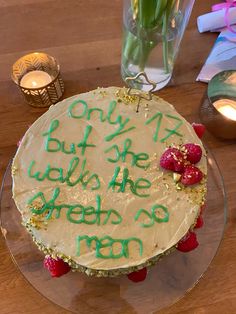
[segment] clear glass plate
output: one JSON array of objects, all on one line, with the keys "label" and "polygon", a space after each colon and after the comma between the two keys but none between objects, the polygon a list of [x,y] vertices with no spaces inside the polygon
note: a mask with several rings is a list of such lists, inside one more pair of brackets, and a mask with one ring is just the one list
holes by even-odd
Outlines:
[{"label": "clear glass plate", "polygon": [[151,268],[145,281],[138,283],[134,283],[128,280],[126,276],[118,278],[90,278],[83,274],[71,272],[59,278],[51,278],[48,271],[44,269],[42,263],[44,256],[37,248],[21,223],[21,218],[12,198],[12,183],[9,165],[4,178],[1,194],[1,228],[8,247],[13,260],[23,275],[34,288],[45,297],[56,304],[75,313],[107,313],[111,314],[122,313],[134,313],[143,314],[152,313],[171,305],[185,295],[188,291],[194,287],[207,269],[215,255],[222,239],[226,218],[226,210],[227,206],[223,180],[213,155],[209,151],[208,158],[208,185],[207,206],[203,214],[204,222],[204,227],[196,231],[200,245],[196,250],[188,253],[183,253],[176,251],[160,260],[155,266]]}]

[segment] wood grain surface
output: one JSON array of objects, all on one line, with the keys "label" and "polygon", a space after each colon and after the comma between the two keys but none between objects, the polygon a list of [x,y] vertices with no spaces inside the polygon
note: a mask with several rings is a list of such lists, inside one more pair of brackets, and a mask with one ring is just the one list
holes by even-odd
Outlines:
[{"label": "wood grain surface", "polygon": [[[0,0],[0,134],[0,179],[2,179],[8,162],[13,156],[16,150],[16,144],[31,123],[37,119],[46,110],[32,108],[25,104],[17,88],[11,80],[10,75],[12,64],[21,56],[29,52],[38,51],[47,52],[58,59],[65,84],[65,98],[83,91],[88,91],[98,86],[123,85],[120,76],[120,66],[122,23],[122,0],[116,0],[12,0]],[[236,313],[236,158],[236,141],[221,141],[206,132],[205,141],[214,154],[219,164],[226,186],[228,201],[228,221],[223,240],[217,255],[205,275],[196,287],[177,303],[159,313],[165,314],[176,313],[186,314],[191,313],[198,314],[209,313]],[[196,17],[210,10],[212,4],[216,2],[211,0],[197,0],[191,18],[190,22],[182,42],[179,56],[177,60],[172,83],[158,94],[175,105],[178,111],[190,121],[199,121],[199,107],[206,90],[206,84],[194,81],[209,53],[216,38],[216,34],[212,33],[199,34],[196,27]],[[49,302],[31,287],[14,265],[2,237],[0,237],[0,314],[64,313],[68,312]],[[129,307],[119,314],[131,313]]]}]

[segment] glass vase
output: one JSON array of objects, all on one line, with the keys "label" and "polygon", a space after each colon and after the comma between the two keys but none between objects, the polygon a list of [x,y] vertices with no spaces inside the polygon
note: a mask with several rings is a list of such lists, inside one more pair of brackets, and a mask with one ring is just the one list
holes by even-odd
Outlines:
[{"label": "glass vase", "polygon": [[[121,71],[123,81],[128,77],[133,77],[141,72],[145,72],[149,80],[156,82],[156,90],[160,89],[167,85],[171,78],[175,61],[184,32],[188,23],[194,2],[194,0],[124,0],[123,13],[123,26],[124,24],[123,37]],[[133,81],[129,81],[128,85],[145,91],[149,90],[150,85],[141,77]]]}]

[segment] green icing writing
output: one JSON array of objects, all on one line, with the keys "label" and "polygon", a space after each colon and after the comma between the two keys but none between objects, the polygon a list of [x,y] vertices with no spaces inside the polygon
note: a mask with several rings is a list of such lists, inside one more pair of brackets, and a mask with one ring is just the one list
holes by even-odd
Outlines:
[{"label": "green icing writing", "polygon": [[[99,239],[98,237],[94,236],[82,235],[84,236],[78,236],[77,239],[77,256],[80,256],[81,252],[81,241],[85,241],[88,248],[90,249],[95,246],[95,255],[97,258],[108,259],[118,259],[123,257],[128,258],[129,256],[129,243],[131,242],[135,242],[138,244],[139,248],[139,253],[141,257],[143,253],[143,245],[141,240],[137,238],[133,237],[126,239],[113,239],[112,237],[108,236],[107,235]],[[118,244],[120,248],[120,252],[116,253],[113,252],[114,248],[118,246]],[[103,252],[101,252],[101,251],[103,248]],[[106,255],[104,251],[108,252],[106,253]]]},{"label": "green icing writing", "polygon": [[109,105],[107,117],[107,121],[111,124],[114,125],[118,123],[120,124],[122,121],[122,117],[119,115],[115,121],[112,121],[112,115],[114,112],[116,108],[116,101],[111,101]]},{"label": "green icing writing", "polygon": [[143,165],[139,164],[139,161],[145,161],[149,159],[149,155],[146,153],[142,153],[136,154],[130,150],[130,149],[132,145],[132,140],[128,138],[124,141],[122,152],[121,150],[120,152],[119,146],[115,144],[110,147],[106,150],[105,149],[105,153],[107,153],[113,150],[114,150],[115,154],[115,158],[114,159],[110,158],[107,158],[108,161],[112,163],[115,163],[119,161],[120,160],[122,160],[122,162],[126,162],[127,155],[131,157],[131,164],[132,166],[136,166],[140,168],[147,169],[150,165],[150,163],[147,163]]},{"label": "green icing writing", "polygon": [[[92,206],[86,207],[79,205],[71,206],[67,212],[66,216],[69,221],[76,224],[84,223],[87,224],[95,224],[100,225],[101,223],[101,215],[106,214],[105,218],[102,224],[106,225],[110,218],[110,216],[114,216],[115,220],[111,220],[111,223],[117,225],[115,224],[119,224],[122,222],[122,218],[118,212],[113,209],[108,210],[101,210],[101,199],[100,195],[96,195],[96,209]],[[88,218],[92,216],[93,220],[86,220],[86,215]]]},{"label": "green icing writing", "polygon": [[[168,210],[165,206],[158,204],[156,205],[154,205],[151,209],[151,213],[148,211],[144,209],[139,209],[135,216],[134,220],[137,221],[140,217],[141,215],[145,215],[149,218],[150,222],[148,223],[140,223],[140,227],[141,226],[145,228],[153,226],[155,222],[159,223],[168,222],[169,220],[169,214]],[[158,217],[156,211],[157,211],[160,216],[160,209],[162,212],[163,215],[164,213],[164,217]]]},{"label": "green icing writing", "polygon": [[147,125],[156,119],[157,119],[156,129],[153,137],[154,141],[157,142],[158,138],[159,131],[160,129],[161,123],[163,116],[163,114],[159,112],[160,113],[157,113],[152,117],[145,122],[145,125]]},{"label": "green icing writing", "polygon": [[166,114],[166,117],[176,120],[178,122],[174,128],[175,129],[171,129],[165,128],[165,129],[168,133],[161,141],[161,142],[165,142],[169,137],[173,135],[176,135],[180,137],[184,136],[180,133],[176,131],[182,126],[183,122],[179,117],[168,114]]},{"label": "green icing writing", "polygon": [[[130,131],[136,127],[132,126],[126,129],[125,128],[130,120],[129,118],[124,119],[121,115],[118,115],[114,121],[112,118],[117,105],[116,101],[111,101],[108,108],[108,113],[104,112],[101,108],[94,107],[89,109],[87,104],[85,101],[78,99],[80,100],[76,100],[69,106],[68,111],[68,116],[72,118],[78,119],[85,118],[88,120],[90,120],[93,113],[95,112],[99,113],[99,118],[102,123],[106,121],[110,124],[113,125],[118,125],[118,128],[112,133],[104,137],[106,141],[110,141],[115,138],[115,137]],[[82,112],[77,113],[81,108],[82,106]]]},{"label": "green icing writing", "polygon": [[115,137],[117,136],[125,133],[132,130],[133,129],[135,129],[135,126],[133,126],[127,129],[124,129],[126,125],[130,120],[131,119],[127,118],[123,121],[122,120],[122,116],[120,115],[118,115],[115,121],[112,121],[111,118],[112,113],[115,111],[116,107],[116,101],[111,101],[113,102],[110,102],[108,111],[107,120],[110,124],[118,124],[119,126],[117,130],[113,133],[105,137],[106,142],[107,141],[110,141]]},{"label": "green icing writing", "polygon": [[87,144],[87,140],[92,130],[92,126],[91,125],[87,125],[85,129],[84,136],[83,140],[77,145],[77,146],[82,148],[81,152],[83,156],[84,155],[87,147],[94,147],[97,145],[91,144]]},{"label": "green icing writing", "polygon": [[90,108],[89,110],[88,108],[88,112],[87,119],[90,120],[91,120],[91,114],[94,112],[99,112],[99,117],[101,122],[105,122],[106,120],[106,118],[103,118],[103,110],[99,108]]},{"label": "green icing writing", "polygon": [[[58,120],[55,120],[51,121],[49,128],[50,129],[42,134],[44,136],[48,136],[45,143],[45,150],[48,152],[56,152],[60,151],[61,146],[61,142],[57,139],[55,138],[51,138],[51,133],[53,133],[59,126],[59,122]],[[55,147],[50,147],[50,142],[52,145],[53,143]]]},{"label": "green icing writing", "polygon": [[[73,204],[75,205],[67,204],[57,204],[55,203],[60,193],[60,188],[55,188],[53,192],[52,198],[47,202],[43,192],[36,193],[33,197],[28,200],[28,205],[32,205],[31,209],[32,213],[39,215],[46,214],[45,219],[48,220],[53,217],[57,219],[60,218],[62,209],[66,209],[66,219],[72,223],[76,224],[101,225],[105,225],[109,223],[116,225],[122,223],[122,218],[120,214],[114,209],[104,210],[101,209],[101,199],[100,195],[96,195],[96,207],[90,206],[86,207],[81,204]],[[39,201],[43,206],[39,209],[33,207],[34,201]]]},{"label": "green icing writing", "polygon": [[117,186],[120,188],[116,191],[119,192],[125,192],[126,188],[127,184],[128,185],[132,193],[140,197],[147,197],[151,194],[141,194],[140,195],[139,190],[144,189],[148,189],[151,187],[151,183],[149,180],[142,178],[138,178],[135,182],[131,179],[129,177],[129,170],[126,168],[124,168],[123,173],[123,177],[120,183],[116,180],[120,172],[120,168],[121,167],[117,166],[114,171],[114,174],[111,180],[108,185],[108,189],[112,188],[113,191],[115,191],[115,187]]},{"label": "green icing writing", "polygon": [[34,171],[35,166],[37,162],[33,160],[30,164],[28,168],[28,176],[37,180],[38,181],[43,181],[46,179],[50,181],[57,182],[65,183],[69,186],[74,186],[78,184],[82,184],[81,185],[84,190],[90,186],[91,190],[96,190],[100,188],[100,180],[97,174],[93,172],[90,176],[90,171],[85,169],[86,167],[86,157],[82,162],[81,168],[78,174],[76,179],[72,180],[72,175],[76,176],[75,173],[78,168],[80,161],[80,157],[73,157],[70,162],[66,171],[59,167],[54,167],[49,164],[46,166],[46,170],[43,172],[38,171]]},{"label": "green icing writing", "polygon": [[159,112],[155,114],[145,122],[145,125],[147,125],[156,120],[156,128],[153,137],[153,139],[156,143],[158,140],[163,143],[164,142],[170,137],[174,135],[176,135],[182,137],[183,135],[177,131],[181,126],[183,123],[183,122],[179,117],[168,114],[167,114],[164,116],[177,121],[179,121],[173,129],[165,128],[164,130],[168,132],[166,136],[161,139],[159,139],[159,132],[160,130],[163,117],[163,113]]},{"label": "green icing writing", "polygon": [[[85,117],[87,113],[88,107],[86,102],[82,100],[75,100],[75,102],[74,100],[70,106],[69,105],[68,116],[76,119],[80,119]],[[81,106],[77,106],[81,104],[82,105],[83,109],[83,110],[82,114],[78,115],[78,114],[76,115],[73,108],[78,107],[76,108],[81,107]]]},{"label": "green icing writing", "polygon": [[82,149],[81,150],[82,155],[84,155],[87,147],[93,147],[97,146],[93,144],[88,144],[87,141],[89,136],[92,131],[92,127],[91,125],[87,125],[84,132],[84,136],[81,142],[76,145],[75,143],[71,143],[70,146],[69,151],[66,147],[66,145],[65,141],[60,141],[59,139],[51,137],[51,135],[59,126],[59,121],[57,120],[53,120],[50,125],[48,131],[47,131],[42,134],[43,136],[47,136],[45,143],[45,150],[48,152],[58,152],[60,151],[66,154],[76,154],[76,146]]}]

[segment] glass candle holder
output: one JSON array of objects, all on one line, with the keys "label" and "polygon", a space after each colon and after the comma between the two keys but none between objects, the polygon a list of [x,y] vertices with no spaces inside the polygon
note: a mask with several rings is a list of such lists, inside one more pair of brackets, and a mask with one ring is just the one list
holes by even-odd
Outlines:
[{"label": "glass candle holder", "polygon": [[227,70],[219,73],[214,76],[210,81],[208,85],[207,95],[205,97],[200,108],[200,116],[202,121],[206,126],[211,133],[218,137],[222,139],[236,139],[236,70]]},{"label": "glass candle holder", "polygon": [[14,64],[12,70],[12,79],[17,85],[20,89],[25,99],[28,104],[34,107],[48,107],[56,103],[60,99],[63,94],[64,90],[64,84],[61,77],[60,72],[60,67],[55,58],[47,54],[43,53],[36,52],[24,56],[17,60]]}]

